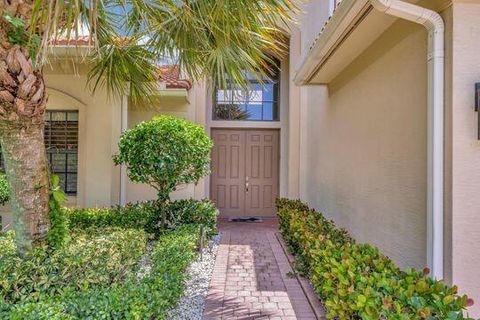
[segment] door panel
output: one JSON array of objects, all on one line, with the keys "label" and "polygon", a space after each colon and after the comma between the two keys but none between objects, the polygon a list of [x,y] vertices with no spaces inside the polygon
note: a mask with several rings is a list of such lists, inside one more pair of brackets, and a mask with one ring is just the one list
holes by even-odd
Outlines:
[{"label": "door panel", "polygon": [[245,210],[245,194],[244,190],[245,182],[245,132],[241,130],[212,130],[212,138],[214,142],[214,147],[212,153],[212,168],[210,188],[210,195],[222,215],[231,216],[240,216],[244,214]]},{"label": "door panel", "polygon": [[276,212],[275,207],[275,200],[278,196],[279,174],[279,131],[273,130],[250,130],[246,132],[246,182],[248,185],[246,192],[246,211],[248,215],[259,216],[275,216]]},{"label": "door panel", "polygon": [[210,187],[210,195],[223,217],[256,216],[275,216],[276,212],[274,202],[278,196],[279,174],[279,130],[254,130],[212,129],[212,137],[214,144],[212,155],[212,169]]}]

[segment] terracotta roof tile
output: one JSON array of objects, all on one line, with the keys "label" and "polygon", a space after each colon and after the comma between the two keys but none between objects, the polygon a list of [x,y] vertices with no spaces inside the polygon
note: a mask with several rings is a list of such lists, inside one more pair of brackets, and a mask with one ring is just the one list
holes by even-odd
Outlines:
[{"label": "terracotta roof tile", "polygon": [[167,88],[176,89],[184,89],[189,90],[192,86],[191,82],[187,79],[182,79],[180,73],[179,67],[176,65],[166,65],[158,67],[159,73],[159,80],[165,83]]}]

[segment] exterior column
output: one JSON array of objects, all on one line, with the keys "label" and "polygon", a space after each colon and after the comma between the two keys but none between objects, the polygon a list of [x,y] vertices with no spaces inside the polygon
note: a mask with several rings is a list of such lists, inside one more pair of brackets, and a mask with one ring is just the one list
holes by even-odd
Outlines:
[{"label": "exterior column", "polygon": [[289,102],[288,137],[288,198],[296,199],[300,197],[300,128],[301,88],[295,85],[293,81],[296,71],[296,67],[301,55],[301,36],[300,31],[297,27],[293,26],[290,41],[290,55],[289,72],[290,76],[289,97]]},{"label": "exterior column", "polygon": [[[125,165],[121,165],[120,170],[120,194],[119,201],[121,206],[126,205],[127,201],[127,184],[128,180],[127,173],[127,169]],[[128,95],[123,95],[121,102],[121,133],[128,129]]]}]

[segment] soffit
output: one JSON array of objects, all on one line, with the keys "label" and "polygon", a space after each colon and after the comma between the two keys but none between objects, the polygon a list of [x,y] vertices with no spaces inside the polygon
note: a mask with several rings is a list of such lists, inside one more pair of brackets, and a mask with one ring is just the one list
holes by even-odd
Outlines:
[{"label": "soffit", "polygon": [[[294,82],[298,85],[323,84],[328,84],[337,76],[395,22],[397,18],[379,12],[374,9],[368,0],[343,0],[318,35],[308,50],[302,54],[294,79]],[[412,0],[407,2],[415,3],[419,0]]]}]

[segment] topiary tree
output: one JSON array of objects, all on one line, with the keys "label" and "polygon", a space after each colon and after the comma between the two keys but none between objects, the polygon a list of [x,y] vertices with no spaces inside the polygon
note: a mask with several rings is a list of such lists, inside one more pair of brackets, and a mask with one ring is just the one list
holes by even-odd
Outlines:
[{"label": "topiary tree", "polygon": [[146,122],[142,122],[133,128],[124,132],[120,138],[119,151],[113,158],[115,165],[126,164],[128,177],[135,182],[146,183],[156,189],[160,204],[164,204],[169,201],[171,194],[179,184],[196,183],[203,177],[209,173],[210,154],[213,143],[201,126],[189,121],[176,117],[163,115]]}]

